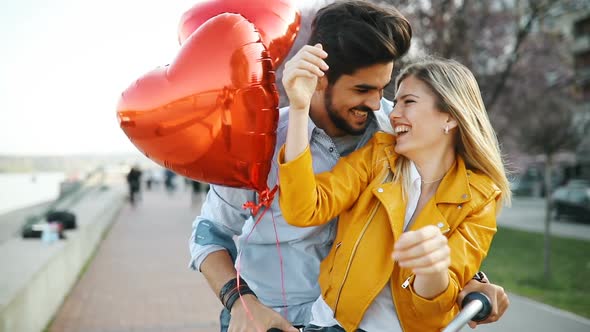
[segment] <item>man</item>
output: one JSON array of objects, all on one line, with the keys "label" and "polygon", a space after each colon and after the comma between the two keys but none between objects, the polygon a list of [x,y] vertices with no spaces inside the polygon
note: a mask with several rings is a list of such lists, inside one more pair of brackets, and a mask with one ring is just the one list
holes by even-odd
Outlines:
[{"label": "man", "polygon": [[129,199],[131,204],[134,205],[136,204],[136,201],[140,192],[141,177],[142,173],[138,165],[134,165],[128,173],[126,177],[129,189]]},{"label": "man", "polygon": [[[201,270],[215,294],[219,294],[225,308],[221,314],[221,331],[264,331],[275,328],[285,331],[297,331],[293,326],[300,327],[309,323],[311,306],[321,293],[317,281],[320,262],[328,253],[335,235],[335,222],[320,227],[300,228],[290,226],[283,220],[277,199],[254,228],[255,219],[241,206],[247,201],[257,201],[254,191],[212,185],[199,217],[194,222],[191,240],[191,268]],[[387,115],[393,107],[382,97],[383,89],[390,83],[394,62],[408,52],[412,32],[408,21],[396,10],[390,7],[382,8],[365,1],[350,1],[331,4],[319,10],[312,24],[312,30],[308,45],[302,48],[285,67],[296,66],[309,57],[309,46],[320,43],[329,56],[319,66],[326,74],[326,80],[318,86],[311,103],[309,127],[311,148],[315,173],[331,169],[339,158],[361,147],[380,129],[391,129]],[[285,141],[287,129],[288,109],[281,109],[275,154]],[[243,295],[243,302],[238,299],[235,263],[237,252],[234,236],[242,250],[239,268],[242,279],[239,288]],[[276,155],[267,180],[271,189],[277,182]],[[501,288],[489,284],[478,285],[494,298]],[[276,245],[275,224],[278,235],[283,267]],[[379,69],[366,71],[367,66]]]}]

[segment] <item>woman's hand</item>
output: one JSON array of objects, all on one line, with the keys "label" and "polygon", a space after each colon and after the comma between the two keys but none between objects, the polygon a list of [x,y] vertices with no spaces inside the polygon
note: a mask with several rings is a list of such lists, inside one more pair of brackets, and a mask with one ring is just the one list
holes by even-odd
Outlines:
[{"label": "woman's hand", "polygon": [[466,295],[472,292],[482,292],[490,299],[492,306],[492,311],[488,317],[485,321],[478,322],[471,321],[467,324],[474,330],[478,325],[492,323],[499,320],[505,312],[510,304],[508,296],[504,289],[500,286],[490,283],[486,276],[483,283],[472,279],[465,286],[458,296],[457,303],[460,305]]},{"label": "woman's hand", "polygon": [[282,82],[289,100],[291,110],[308,111],[312,97],[317,85],[318,79],[324,76],[324,71],[328,69],[328,65],[323,61],[328,55],[322,48],[321,43],[314,46],[306,45],[285,64],[285,68],[283,72]]},{"label": "woman's hand", "polygon": [[449,282],[448,271],[451,262],[450,255],[450,249],[447,239],[436,226],[429,225],[414,231],[410,231],[403,233],[395,243],[392,258],[397,261],[400,267],[411,269],[416,276],[413,287],[416,293],[425,298],[433,298],[443,292],[447,287]]},{"label": "woman's hand", "polygon": [[424,275],[438,273],[444,271],[445,273],[450,265],[450,250],[447,239],[436,226],[430,225],[414,231],[409,231],[402,234],[395,244],[392,258],[398,262],[401,267],[412,269],[413,273],[417,275]]}]

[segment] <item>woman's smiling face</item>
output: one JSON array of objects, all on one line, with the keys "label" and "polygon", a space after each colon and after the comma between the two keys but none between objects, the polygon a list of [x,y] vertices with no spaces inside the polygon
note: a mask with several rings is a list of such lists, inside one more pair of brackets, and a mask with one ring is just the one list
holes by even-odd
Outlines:
[{"label": "woman's smiling face", "polygon": [[401,82],[397,91],[394,101],[394,109],[390,116],[390,120],[397,137],[396,142],[395,151],[410,158],[415,152],[427,153],[438,147],[443,140],[448,139],[450,135],[445,135],[445,127],[448,126],[449,114],[441,112],[438,106],[438,98],[432,91],[429,86],[413,76],[409,76]]}]

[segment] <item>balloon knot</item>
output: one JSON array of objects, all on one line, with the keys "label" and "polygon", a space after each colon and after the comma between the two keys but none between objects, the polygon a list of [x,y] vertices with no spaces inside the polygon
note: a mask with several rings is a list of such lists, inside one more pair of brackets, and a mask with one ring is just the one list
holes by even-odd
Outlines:
[{"label": "balloon knot", "polygon": [[278,185],[274,185],[276,186],[271,190],[268,188],[258,192],[258,197],[259,199],[257,205],[255,202],[249,201],[243,204],[243,209],[250,209],[253,216],[256,216],[260,210],[264,207],[269,209],[274,199],[274,197],[278,189]]}]

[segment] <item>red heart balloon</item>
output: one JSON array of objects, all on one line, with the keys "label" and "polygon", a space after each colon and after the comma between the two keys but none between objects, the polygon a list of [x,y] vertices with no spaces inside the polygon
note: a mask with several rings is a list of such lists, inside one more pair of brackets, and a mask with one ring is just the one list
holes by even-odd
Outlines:
[{"label": "red heart balloon", "polygon": [[177,56],[169,66],[157,68],[140,78],[123,92],[118,103],[117,112],[120,125],[134,145],[148,157],[161,165],[189,178],[215,184],[259,190],[265,190],[276,138],[276,129],[278,121],[278,96],[272,62],[253,24],[239,14],[221,14],[209,20],[197,29],[183,44]]},{"label": "red heart balloon", "polygon": [[273,61],[274,68],[278,68],[287,55],[297,35],[300,25],[300,13],[293,5],[290,0],[211,0],[199,2],[182,15],[179,26],[178,37],[181,44],[202,24],[210,18],[222,13],[228,12],[241,14],[255,25],[260,33],[263,42],[267,48]]}]

